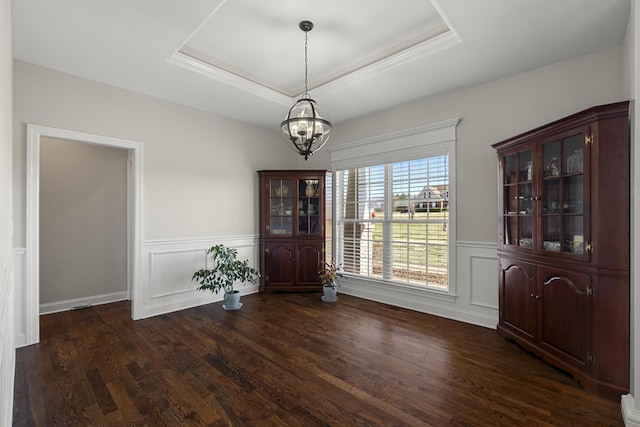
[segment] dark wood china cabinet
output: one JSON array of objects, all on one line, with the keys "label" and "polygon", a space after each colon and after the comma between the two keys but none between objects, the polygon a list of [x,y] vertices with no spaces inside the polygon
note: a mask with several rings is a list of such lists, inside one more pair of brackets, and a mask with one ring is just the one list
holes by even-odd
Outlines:
[{"label": "dark wood china cabinet", "polygon": [[269,292],[278,291],[322,291],[322,286],[317,273],[325,262],[325,194],[328,172],[324,170],[272,170],[259,172],[259,183],[260,213],[259,212],[261,290]]},{"label": "dark wood china cabinet", "polygon": [[628,101],[595,107],[493,145],[498,154],[499,174],[499,323],[496,329],[500,335],[511,339],[548,362],[567,371],[587,389],[616,400],[629,391],[630,228],[630,157]]}]

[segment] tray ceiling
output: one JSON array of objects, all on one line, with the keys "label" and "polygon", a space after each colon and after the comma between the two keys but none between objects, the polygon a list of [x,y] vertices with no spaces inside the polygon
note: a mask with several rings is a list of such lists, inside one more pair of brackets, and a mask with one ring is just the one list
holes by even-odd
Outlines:
[{"label": "tray ceiling", "polygon": [[316,27],[308,34],[309,86],[312,97],[327,110],[335,123],[387,108],[422,97],[469,86],[622,44],[630,7],[629,0],[558,0],[553,2],[500,0],[397,0],[393,2],[374,2],[362,0],[328,0],[312,3],[295,0],[191,0],[187,3],[173,0],[16,0],[12,2],[14,55],[17,59],[276,130],[288,108],[304,89],[304,33],[297,27],[300,20],[312,20]]}]

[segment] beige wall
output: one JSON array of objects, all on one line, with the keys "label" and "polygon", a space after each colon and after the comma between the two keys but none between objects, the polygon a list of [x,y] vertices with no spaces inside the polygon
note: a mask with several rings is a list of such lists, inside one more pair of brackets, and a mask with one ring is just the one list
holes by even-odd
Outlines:
[{"label": "beige wall", "polygon": [[[12,233],[12,168],[12,70],[11,25],[10,0],[0,0],[0,284],[3,290],[5,285],[3,277],[5,270],[11,263],[12,253],[11,237]],[[2,299],[0,307],[5,303]],[[5,292],[0,292],[1,297]]]},{"label": "beige wall", "polygon": [[[14,207],[16,226],[14,246],[24,247],[24,155],[25,123],[29,122],[144,142],[144,175],[145,239],[254,234],[257,230],[255,213],[257,198],[255,170],[272,168],[328,168],[330,164],[328,151],[320,151],[305,162],[288,149],[277,132],[250,126],[196,110],[16,61],[14,68],[14,144],[15,186]],[[606,50],[509,77],[464,90],[412,102],[387,111],[338,124],[334,128],[329,146],[430,123],[453,117],[462,118],[458,127],[457,162],[458,241],[494,242],[497,234],[496,191],[496,156],[491,144],[589,107],[629,98],[621,81],[623,75],[621,47]]]},{"label": "beige wall", "polygon": [[142,142],[144,147],[143,184],[144,224],[143,239],[196,238],[206,236],[249,235],[257,233],[257,169],[291,168],[297,159],[284,143],[275,126],[273,130],[259,128],[190,108],[61,73],[19,61],[14,62],[14,189],[15,247],[25,247],[25,157],[26,123],[31,123]]},{"label": "beige wall", "polygon": [[[332,132],[332,139],[328,144],[335,145],[456,117],[462,118],[458,127],[457,152],[457,241],[495,242],[497,237],[497,176],[496,155],[491,145],[495,143],[589,107],[628,99],[628,93],[624,91],[621,82],[621,48],[612,48],[594,54],[562,62],[467,89],[415,101],[384,112],[356,119],[336,125]],[[310,159],[309,163],[318,167],[328,167],[330,160],[327,152],[319,153]]]},{"label": "beige wall", "polygon": [[127,286],[127,150],[43,137],[40,148],[40,303],[45,304],[94,296],[118,293],[126,295]]}]

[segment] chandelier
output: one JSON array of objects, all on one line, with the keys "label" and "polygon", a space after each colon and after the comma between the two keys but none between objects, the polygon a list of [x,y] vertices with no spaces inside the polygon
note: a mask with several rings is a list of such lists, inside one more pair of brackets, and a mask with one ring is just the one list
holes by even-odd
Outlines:
[{"label": "chandelier", "polygon": [[301,98],[292,106],[284,120],[281,124],[281,130],[285,139],[290,147],[305,157],[305,161],[315,152],[324,146],[328,140],[332,125],[327,115],[322,108],[318,106],[314,100],[310,98],[308,91],[308,32],[313,29],[313,23],[307,20],[299,22],[299,27],[305,34],[305,90]]}]

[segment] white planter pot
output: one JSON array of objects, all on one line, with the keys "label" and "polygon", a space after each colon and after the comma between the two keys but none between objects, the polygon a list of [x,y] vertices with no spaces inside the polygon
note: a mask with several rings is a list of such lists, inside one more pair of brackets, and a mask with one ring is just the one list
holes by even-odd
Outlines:
[{"label": "white planter pot", "polygon": [[240,293],[238,290],[234,290],[231,292],[225,294],[223,308],[226,310],[235,310],[239,309],[242,305],[240,302]]},{"label": "white planter pot", "polygon": [[322,300],[325,302],[335,302],[337,299],[337,286],[333,285],[324,285],[323,288],[323,295]]}]

